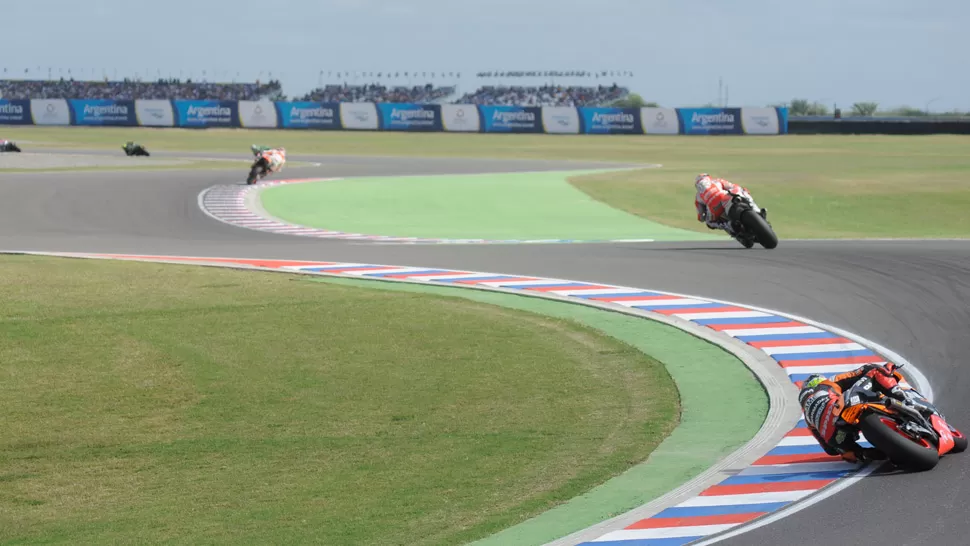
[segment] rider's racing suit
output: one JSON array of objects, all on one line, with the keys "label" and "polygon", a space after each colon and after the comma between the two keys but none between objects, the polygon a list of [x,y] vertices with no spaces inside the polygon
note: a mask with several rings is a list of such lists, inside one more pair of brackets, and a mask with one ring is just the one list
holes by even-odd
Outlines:
[{"label": "rider's racing suit", "polygon": [[885,395],[898,397],[905,391],[915,392],[898,371],[893,370],[891,373],[880,365],[866,364],[852,371],[836,375],[830,380],[825,380],[814,386],[804,386],[799,394],[799,401],[809,430],[828,455],[834,456],[839,455],[845,460],[852,462],[869,459],[881,459],[885,457],[877,450],[864,448],[857,443],[858,433],[855,429],[837,426],[837,422],[844,408],[843,391],[849,388],[864,376],[872,377],[874,387]]},{"label": "rider's racing suit", "polygon": [[730,192],[737,193],[747,193],[747,189],[723,179],[715,178],[706,178],[697,184],[697,192],[695,196],[695,205],[698,221],[705,223],[709,229],[723,229],[734,235],[728,220],[728,212],[732,204]]}]

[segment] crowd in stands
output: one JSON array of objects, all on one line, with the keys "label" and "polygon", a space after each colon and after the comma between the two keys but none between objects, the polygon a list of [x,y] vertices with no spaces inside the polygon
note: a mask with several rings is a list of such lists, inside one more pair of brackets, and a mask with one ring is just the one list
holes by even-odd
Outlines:
[{"label": "crowd in stands", "polygon": [[546,86],[536,87],[514,86],[484,86],[472,93],[466,94],[455,102],[463,104],[537,106],[595,106],[608,104],[624,97],[629,93],[628,89],[614,85],[608,86],[587,87],[573,86]]},{"label": "crowd in stands", "polygon": [[[285,100],[279,81],[244,83],[213,83],[174,79],[163,79],[145,82],[127,79],[120,81],[85,81],[63,78],[59,80],[0,80],[0,99],[113,99],[118,100],[151,99],[250,100]],[[606,86],[484,86],[451,102],[461,104],[543,106],[591,106],[604,105],[625,97],[629,90],[614,84]],[[353,85],[327,85],[313,90],[297,100],[320,102],[375,102],[432,103],[450,100],[456,93],[456,86],[437,86],[429,84],[414,86],[390,86],[379,84]]]},{"label": "crowd in stands", "polygon": [[300,99],[304,101],[325,102],[373,102],[396,103],[433,103],[455,94],[455,86],[437,87],[429,83],[425,85],[409,87],[403,86],[390,87],[379,84],[355,85],[329,85],[314,90],[308,93]]},{"label": "crowd in stands", "polygon": [[146,82],[134,80],[110,81],[106,80],[86,81],[63,78],[59,80],[0,80],[0,97],[7,99],[110,99],[119,100],[152,99],[249,100],[257,100],[263,98],[275,99],[281,96],[281,86],[279,81],[244,83],[213,83],[174,79],[162,79]]}]

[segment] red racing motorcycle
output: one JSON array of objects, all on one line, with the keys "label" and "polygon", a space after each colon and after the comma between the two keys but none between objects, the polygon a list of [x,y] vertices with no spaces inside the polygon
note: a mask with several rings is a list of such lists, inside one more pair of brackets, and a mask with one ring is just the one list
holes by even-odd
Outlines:
[{"label": "red racing motorcycle", "polygon": [[[896,389],[890,397],[878,392],[871,377],[863,377],[844,393],[845,406],[840,413],[841,424],[847,424],[861,432],[870,444],[898,467],[916,471],[930,470],[936,466],[940,458],[948,453],[958,453],[966,450],[969,441],[962,433],[948,423],[938,408],[915,391]],[[890,363],[883,367],[890,374],[900,367]]]}]

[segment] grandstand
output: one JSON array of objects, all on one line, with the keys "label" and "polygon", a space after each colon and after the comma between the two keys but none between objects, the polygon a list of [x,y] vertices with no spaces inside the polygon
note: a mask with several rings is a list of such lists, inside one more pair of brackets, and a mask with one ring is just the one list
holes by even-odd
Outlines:
[{"label": "grandstand", "polygon": [[318,102],[370,102],[393,103],[412,103],[421,104],[442,102],[457,92],[455,86],[447,86],[437,87],[430,83],[413,87],[399,86],[390,87],[376,83],[364,85],[328,85],[322,88],[315,89],[303,96],[300,100]]},{"label": "grandstand", "polygon": [[[616,84],[593,86],[500,86],[487,85],[458,97],[456,85],[436,85],[431,83],[413,86],[392,86],[379,83],[360,85],[334,84],[316,88],[296,100],[319,102],[358,102],[431,104],[443,103],[487,105],[549,106],[598,106],[607,105],[628,95],[629,90]],[[87,81],[63,78],[58,80],[0,80],[0,99],[103,99],[126,100],[150,99],[203,100],[286,100],[279,81],[239,83],[217,83],[175,79],[161,79],[147,82],[127,79],[119,81],[99,80]]]},{"label": "grandstand", "polygon": [[257,100],[262,99],[279,100],[283,99],[280,81],[242,83],[222,83],[183,81],[176,79],[162,79],[145,82],[127,79],[120,81],[99,80],[87,81],[62,78],[58,80],[0,80],[0,98],[9,99],[103,99],[126,100],[149,99],[224,100]]},{"label": "grandstand", "polygon": [[465,95],[455,102],[459,104],[536,106],[601,106],[623,98],[629,94],[629,89],[614,84],[610,86],[585,87],[579,86],[541,86],[537,87],[515,86],[483,86],[474,92]]}]

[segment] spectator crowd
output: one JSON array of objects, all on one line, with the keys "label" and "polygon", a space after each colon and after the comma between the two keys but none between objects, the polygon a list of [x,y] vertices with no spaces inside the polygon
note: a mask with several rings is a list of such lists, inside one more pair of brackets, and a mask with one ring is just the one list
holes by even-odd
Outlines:
[{"label": "spectator crowd", "polygon": [[315,89],[303,96],[300,100],[318,102],[383,102],[406,103],[433,103],[455,94],[455,86],[437,87],[429,83],[425,85],[409,87],[401,86],[390,87],[378,84],[358,85],[328,85],[322,88]]},{"label": "spectator crowd", "polygon": [[0,80],[0,98],[9,99],[105,99],[124,100],[147,99],[254,100],[265,98],[273,99],[281,96],[281,87],[279,81],[244,83],[218,83],[183,81],[176,79],[163,79],[145,82],[127,79],[120,81],[85,81],[63,78],[59,80]]},{"label": "spectator crowd", "polygon": [[608,104],[624,97],[629,93],[628,89],[614,85],[608,86],[587,87],[573,86],[547,86],[535,87],[513,86],[484,86],[472,93],[466,94],[455,103],[463,104],[536,106],[595,106]]},{"label": "spectator crowd", "polygon": [[[390,86],[379,84],[353,85],[328,85],[313,90],[296,100],[319,102],[373,102],[432,103],[448,101],[458,104],[537,106],[593,106],[609,104],[628,95],[629,90],[615,84],[606,86],[484,86],[455,100],[456,86],[437,86],[429,84],[413,86]],[[146,82],[126,79],[121,81],[83,81],[71,79],[54,80],[0,80],[0,99],[107,99],[124,100],[147,99],[246,100],[285,100],[279,81],[243,83],[213,83],[174,79],[162,79]]]}]

